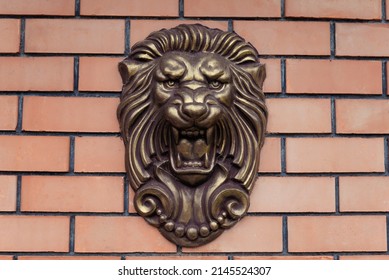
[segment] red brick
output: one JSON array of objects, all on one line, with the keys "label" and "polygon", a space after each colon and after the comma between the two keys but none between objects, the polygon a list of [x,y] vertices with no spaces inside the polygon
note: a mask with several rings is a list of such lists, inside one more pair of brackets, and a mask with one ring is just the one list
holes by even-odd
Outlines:
[{"label": "red brick", "polygon": [[15,211],[16,209],[17,184],[17,180],[16,176],[0,176],[0,211]]},{"label": "red brick", "polygon": [[246,217],[239,222],[236,226],[226,231],[219,237],[212,242],[200,247],[194,248],[183,248],[183,252],[282,252],[282,217]]},{"label": "red brick", "polygon": [[109,217],[87,216],[76,217],[75,232],[75,251],[78,252],[176,252],[176,245],[168,241],[161,235],[157,229],[148,224],[140,217]]},{"label": "red brick", "polygon": [[287,172],[378,172],[382,172],[385,170],[384,163],[384,141],[380,138],[288,138],[286,141],[286,162]]},{"label": "red brick", "polygon": [[303,256],[297,255],[299,256],[294,255],[292,256],[233,256],[234,260],[332,260],[335,259],[331,256]]},{"label": "red brick", "polygon": [[18,260],[121,260],[121,256],[50,256],[41,255],[37,256],[18,256]]},{"label": "red brick", "polygon": [[116,20],[74,19],[26,19],[26,35],[25,51],[29,53],[110,53],[124,53],[125,20]]},{"label": "red brick", "polygon": [[175,0],[166,0],[162,1],[148,0],[113,0],[109,1],[103,0],[81,0],[81,15],[93,15],[102,16],[106,15],[111,16],[153,16],[164,17],[168,16],[177,17],[178,15],[178,2]]},{"label": "red brick", "polygon": [[335,185],[334,178],[324,177],[266,177],[260,176],[255,184],[255,187],[251,196],[251,199],[249,212],[335,212]]},{"label": "red brick", "polygon": [[67,57],[0,57],[0,91],[73,91],[73,58]]},{"label": "red brick", "polygon": [[362,19],[381,19],[381,0],[375,0],[323,0],[319,1],[315,0],[285,0],[285,14],[287,17],[332,18]]},{"label": "red brick", "polygon": [[77,137],[75,140],[75,172],[125,172],[124,159],[125,151],[123,141],[118,137]]},{"label": "red brick", "polygon": [[65,97],[45,97],[29,96],[24,98],[23,126],[23,130],[30,131],[70,131],[93,132],[116,132],[120,130],[116,116],[116,110],[119,103],[119,98]]},{"label": "red brick", "polygon": [[389,177],[361,177],[341,177],[339,182],[340,186],[340,210],[343,211],[359,212],[382,211],[389,211]]},{"label": "red brick", "polygon": [[67,252],[69,248],[69,217],[53,216],[0,216],[0,251],[9,252]]},{"label": "red brick", "polygon": [[274,21],[234,21],[234,29],[237,33],[255,46],[261,55],[267,54],[268,55],[330,55],[330,30],[329,23],[325,22],[308,22]]},{"label": "red brick", "polygon": [[68,171],[69,165],[69,137],[43,136],[8,136],[4,135],[0,137],[0,171],[7,171]]},{"label": "red brick", "polygon": [[273,133],[327,133],[331,132],[331,101],[328,99],[286,99],[267,99],[266,101],[269,112],[267,131]]},{"label": "red brick", "polygon": [[355,133],[370,134],[368,133],[377,134],[389,134],[389,100],[370,100],[362,99],[360,100],[336,100],[336,125],[337,133]]},{"label": "red brick", "polygon": [[184,15],[191,17],[280,17],[281,8],[280,5],[280,1],[276,0],[269,0],[265,1],[261,0],[242,0],[238,1],[230,0],[215,0],[211,1],[205,0],[186,0],[184,4]]},{"label": "red brick", "polygon": [[4,0],[0,0],[0,14],[9,15],[51,15],[66,16],[70,16],[75,14],[75,6],[74,1],[64,0],[14,0],[10,1]]},{"label": "red brick", "polygon": [[164,28],[169,29],[181,24],[191,24],[198,23],[202,24],[211,28],[216,28],[224,30],[228,29],[228,21],[209,21],[187,20],[162,20],[164,21],[158,20],[131,20],[130,39],[131,46],[140,41],[145,39],[150,33]]},{"label": "red brick", "polygon": [[152,256],[128,256],[127,255],[126,260],[145,260],[143,261],[152,260],[169,260],[171,261],[184,260],[226,260],[229,258],[226,256],[214,256],[194,255],[172,255],[158,256],[154,255]]},{"label": "red brick", "polygon": [[133,201],[135,195],[133,190],[130,186],[129,189],[129,193],[128,197],[129,201],[129,213],[136,213],[136,212]]},{"label": "red brick", "polygon": [[15,130],[17,125],[18,115],[18,97],[16,96],[0,96],[0,130]]},{"label": "red brick", "polygon": [[111,91],[120,92],[122,87],[122,81],[118,69],[118,64],[124,57],[117,58],[105,57],[81,57],[79,67],[79,91]]},{"label": "red brick", "polygon": [[265,141],[265,143],[260,153],[260,159],[259,172],[280,172],[281,170],[281,148],[280,139],[278,138],[273,138],[267,137]]},{"label": "red brick", "polygon": [[375,23],[374,24],[368,23],[336,23],[336,55],[343,56],[389,56],[389,50],[387,42],[389,41],[389,24]]},{"label": "red brick", "polygon": [[336,94],[382,94],[382,86],[381,75],[382,67],[380,62],[376,61],[339,60],[319,60],[315,59],[305,60],[293,60],[286,60],[286,72],[287,78],[286,87],[287,93],[297,93]]},{"label": "red brick", "polygon": [[21,211],[58,212],[123,212],[124,191],[123,186],[123,177],[112,177],[68,176],[23,176],[22,181],[21,206]]},{"label": "red brick", "polygon": [[[0,48],[0,52],[3,53],[15,53],[19,52],[20,38],[20,20],[14,19],[0,19],[0,42],[1,40]],[[0,1],[0,12],[1,10],[1,5],[2,3]]]},{"label": "red brick", "polygon": [[324,216],[320,217],[316,216],[308,217],[288,217],[288,246],[290,252],[322,252],[345,251],[387,251],[386,238],[386,216]]},{"label": "red brick", "polygon": [[350,255],[346,256],[339,256],[339,259],[342,260],[389,260],[389,255]]},{"label": "red brick", "polygon": [[264,59],[260,58],[260,63],[265,64],[266,70],[266,77],[263,88],[264,92],[269,93],[267,92],[276,93],[280,93],[282,89],[281,88],[281,64],[279,59]]}]

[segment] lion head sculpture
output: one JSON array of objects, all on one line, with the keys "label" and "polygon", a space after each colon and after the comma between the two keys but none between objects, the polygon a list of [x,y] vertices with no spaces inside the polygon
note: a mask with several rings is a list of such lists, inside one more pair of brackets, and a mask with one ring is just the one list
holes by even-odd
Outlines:
[{"label": "lion head sculpture", "polygon": [[117,113],[125,146],[125,163],[130,185],[135,190],[134,205],[138,213],[151,224],[157,227],[166,238],[179,245],[191,247],[201,245],[211,241],[242,218],[248,210],[250,193],[257,175],[260,149],[263,145],[267,114],[262,87],[265,76],[265,67],[258,63],[256,50],[236,34],[195,24],[179,26],[168,30],[164,29],[151,34],[144,40],[134,45],[129,56],[118,65],[124,85]]}]

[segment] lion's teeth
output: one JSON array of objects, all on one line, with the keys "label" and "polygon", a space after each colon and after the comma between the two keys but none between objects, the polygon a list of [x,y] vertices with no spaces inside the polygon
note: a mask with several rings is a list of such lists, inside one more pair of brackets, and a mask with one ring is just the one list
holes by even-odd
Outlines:
[{"label": "lion's teeth", "polygon": [[206,132],[203,130],[196,130],[198,129],[192,130],[193,129],[189,130],[183,130],[179,132],[180,135],[184,137],[192,138],[196,138],[200,136],[204,136]]},{"label": "lion's teeth", "polygon": [[198,161],[184,161],[183,164],[184,167],[201,167],[203,166],[202,162]]}]

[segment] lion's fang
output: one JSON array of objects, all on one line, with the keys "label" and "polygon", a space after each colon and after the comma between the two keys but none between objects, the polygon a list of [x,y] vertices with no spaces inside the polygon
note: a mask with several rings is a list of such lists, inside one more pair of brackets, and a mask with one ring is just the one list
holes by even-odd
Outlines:
[{"label": "lion's fang", "polygon": [[177,129],[173,128],[172,129],[173,137],[176,145],[178,145],[179,139],[179,133]]},{"label": "lion's fang", "polygon": [[212,128],[207,129],[206,134],[206,144],[209,145],[210,141],[212,141],[211,137],[214,135],[214,127],[210,127]]},{"label": "lion's fang", "polygon": [[181,157],[179,153],[177,153],[177,158],[176,163],[178,168],[181,168],[182,166],[182,162]]},{"label": "lion's fang", "polygon": [[209,154],[207,153],[205,153],[204,158],[204,164],[205,168],[209,168],[210,166]]}]

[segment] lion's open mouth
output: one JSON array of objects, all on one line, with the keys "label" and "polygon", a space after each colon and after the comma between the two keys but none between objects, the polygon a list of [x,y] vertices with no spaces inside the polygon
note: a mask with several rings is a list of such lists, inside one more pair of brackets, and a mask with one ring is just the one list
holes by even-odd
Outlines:
[{"label": "lion's open mouth", "polygon": [[213,127],[206,129],[202,129],[194,127],[187,129],[179,129],[172,127],[171,129],[170,156],[171,165],[174,171],[181,174],[193,173],[202,174],[207,174],[213,169],[215,158],[215,132]]}]

